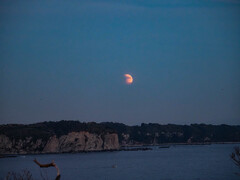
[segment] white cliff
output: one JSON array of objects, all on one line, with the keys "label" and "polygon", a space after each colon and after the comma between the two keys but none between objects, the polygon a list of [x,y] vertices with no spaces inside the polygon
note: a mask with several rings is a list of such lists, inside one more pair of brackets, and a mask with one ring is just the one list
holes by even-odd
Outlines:
[{"label": "white cliff", "polygon": [[103,134],[99,135],[83,131],[81,132],[72,132],[66,135],[63,135],[59,137],[55,135],[46,140],[38,139],[34,141],[32,137],[28,137],[24,139],[11,139],[4,135],[0,135],[0,154],[15,154],[38,153],[61,153],[70,152],[93,151],[116,150],[120,148],[119,144],[118,135],[114,133],[110,134]]}]

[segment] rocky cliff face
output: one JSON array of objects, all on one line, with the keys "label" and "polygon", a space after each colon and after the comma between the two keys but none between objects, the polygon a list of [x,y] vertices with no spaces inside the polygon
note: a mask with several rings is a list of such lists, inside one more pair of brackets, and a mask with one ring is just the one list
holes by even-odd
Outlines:
[{"label": "rocky cliff face", "polygon": [[115,150],[119,149],[119,144],[118,135],[114,133],[110,134],[98,135],[83,131],[84,132],[73,132],[57,137],[55,135],[51,137],[47,140],[39,139],[33,140],[31,136],[24,139],[14,140],[16,139],[11,139],[5,135],[0,135],[0,154],[15,154],[38,153],[56,153],[71,152],[92,151]]}]

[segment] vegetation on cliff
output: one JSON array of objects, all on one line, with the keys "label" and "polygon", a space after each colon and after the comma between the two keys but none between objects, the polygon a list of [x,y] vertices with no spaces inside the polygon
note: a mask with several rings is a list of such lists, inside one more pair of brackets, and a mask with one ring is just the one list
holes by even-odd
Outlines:
[{"label": "vegetation on cliff", "polygon": [[54,121],[48,122],[44,122],[26,125],[18,124],[14,124],[0,125],[0,134],[3,134],[7,136],[12,139],[12,138],[17,139],[23,139],[30,136],[34,139],[40,139],[38,138],[47,139],[51,137],[51,136],[55,135],[58,137],[63,136],[61,135],[66,135],[71,132],[76,132],[85,131],[91,133],[100,134],[113,133],[113,130],[104,126],[103,124],[98,124],[94,122],[85,123],[85,122],[74,121],[70,121],[62,120],[63,121],[53,122]]},{"label": "vegetation on cliff", "polygon": [[58,137],[65,135],[71,132],[75,132],[86,131],[91,133],[98,134],[117,133],[119,137],[119,140],[122,145],[127,144],[149,144],[172,143],[176,143],[219,142],[240,142],[240,126],[220,125],[193,124],[189,125],[176,125],[172,124],[164,125],[149,123],[151,124],[144,124],[144,123],[139,126],[128,126],[124,124],[120,123],[107,122],[101,123],[90,122],[88,123],[76,121],[71,121],[63,120],[56,122],[45,122],[33,124],[25,125],[14,124],[4,125],[0,125],[0,134],[4,134],[10,138],[19,139],[23,139],[30,136],[34,139],[42,138],[43,139],[47,139],[54,135]]}]

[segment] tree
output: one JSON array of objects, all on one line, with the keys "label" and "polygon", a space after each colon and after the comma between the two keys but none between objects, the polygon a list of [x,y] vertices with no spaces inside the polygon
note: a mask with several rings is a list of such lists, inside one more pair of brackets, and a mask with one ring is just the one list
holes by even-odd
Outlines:
[{"label": "tree", "polygon": [[57,171],[57,175],[55,179],[56,180],[60,180],[61,175],[60,177],[60,171],[58,167],[57,166],[53,160],[51,163],[47,164],[43,164],[39,163],[35,158],[34,161],[40,168],[42,168],[55,167]]}]

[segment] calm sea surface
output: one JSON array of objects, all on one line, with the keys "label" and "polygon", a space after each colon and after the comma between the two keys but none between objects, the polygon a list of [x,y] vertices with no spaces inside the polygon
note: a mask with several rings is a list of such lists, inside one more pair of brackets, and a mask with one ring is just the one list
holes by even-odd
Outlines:
[{"label": "calm sea surface", "polygon": [[61,172],[61,180],[121,180],[125,179],[134,180],[213,180],[239,180],[240,177],[234,174],[236,173],[240,173],[240,169],[236,167],[230,158],[230,154],[235,146],[240,146],[240,144],[220,144],[218,145],[180,145],[172,146],[169,148],[163,148],[153,147],[153,151],[130,151],[108,152],[89,153],[69,154],[32,155],[20,156],[13,158],[6,158],[0,159],[0,177],[2,178],[10,171],[20,172],[24,169],[28,169],[36,179],[42,179],[40,174],[47,175],[49,180],[53,180],[56,174],[56,170],[53,168],[41,169],[33,163],[33,159],[35,158],[42,163],[48,163],[53,159],[59,167]]}]

